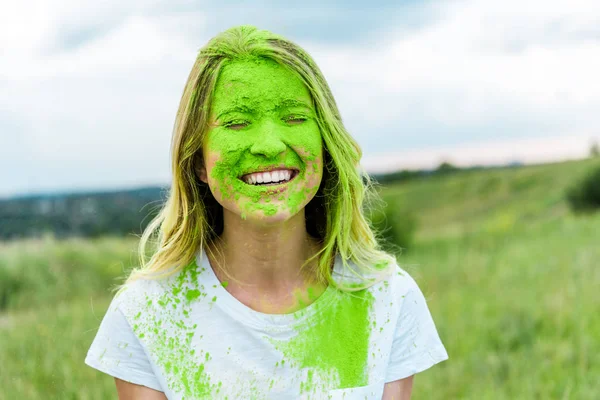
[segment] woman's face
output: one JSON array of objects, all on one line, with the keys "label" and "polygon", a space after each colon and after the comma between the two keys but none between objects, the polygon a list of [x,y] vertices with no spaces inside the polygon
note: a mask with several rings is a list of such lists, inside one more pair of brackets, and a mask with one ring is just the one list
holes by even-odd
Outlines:
[{"label": "woman's face", "polygon": [[283,222],[299,212],[315,195],[321,182],[323,171],[322,141],[310,93],[301,80],[288,70],[271,60],[258,59],[228,63],[221,71],[216,84],[210,117],[210,125],[203,147],[204,165],[200,170],[200,178],[208,184],[213,195],[224,208],[248,220],[264,223]]}]

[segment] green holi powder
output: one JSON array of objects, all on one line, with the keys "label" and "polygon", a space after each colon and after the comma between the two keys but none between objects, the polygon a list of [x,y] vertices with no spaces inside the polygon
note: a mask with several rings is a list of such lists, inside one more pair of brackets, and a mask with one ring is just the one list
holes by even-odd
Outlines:
[{"label": "green holi powder", "polygon": [[[194,302],[202,300],[207,295],[203,290],[203,286],[198,284],[198,267],[194,261],[184,268],[182,272],[171,285],[170,289],[157,298],[146,297],[145,310],[138,312],[134,318],[137,322],[133,327],[134,331],[140,339],[145,339],[152,348],[158,364],[164,368],[169,385],[172,390],[182,393],[184,399],[202,398],[206,396],[211,396],[218,392],[221,387],[220,383],[212,383],[205,371],[205,363],[211,360],[210,354],[201,351],[198,355],[204,363],[198,361],[195,350],[190,351],[197,326],[187,318],[191,312],[191,307]],[[163,319],[157,316],[162,314],[158,311],[154,310],[157,306],[162,308],[177,304],[173,312]],[[178,331],[177,335],[171,334]]]},{"label": "green holi powder", "polygon": [[316,301],[316,300],[318,296],[315,292],[314,288],[309,286],[308,288],[307,286],[307,293],[310,301],[312,302]]},{"label": "green holi powder", "polygon": [[368,381],[368,354],[370,331],[370,312],[374,299],[371,293],[365,290],[352,293],[338,292],[337,302],[324,309],[319,310],[315,316],[307,322],[300,323],[297,327],[298,335],[286,342],[272,341],[275,347],[282,352],[285,358],[292,361],[296,367],[308,369],[310,380],[303,383],[303,391],[312,391],[313,372],[317,373],[333,387],[346,388],[366,385]]},{"label": "green holi powder", "polygon": [[[235,200],[242,212],[242,218],[257,212],[261,215],[270,216],[285,210],[295,215],[314,196],[320,184],[322,169],[322,142],[309,91],[298,77],[272,60],[258,58],[228,63],[223,67],[216,84],[211,113],[217,124],[209,131],[205,151],[216,156],[212,166],[209,161],[207,167],[211,180],[211,190],[222,200]],[[281,166],[299,171],[298,176],[287,186],[287,190],[277,196],[269,186],[247,184],[239,179],[242,175],[274,166]]]},{"label": "green holi powder", "polygon": [[195,289],[194,290],[190,290],[186,291],[185,296],[188,302],[191,301],[192,301],[200,297],[201,293],[199,290]]},{"label": "green holi powder", "polygon": [[374,268],[379,270],[383,270],[387,268],[389,264],[389,261],[385,260],[381,261],[380,261],[376,263],[375,262]]},{"label": "green holi powder", "polygon": [[[306,293],[305,295],[301,290],[297,289],[293,292],[295,298],[297,303],[297,308],[301,310],[307,307],[315,301],[320,296],[315,292],[315,288],[309,286],[305,289]],[[297,319],[300,316],[296,316]]]}]

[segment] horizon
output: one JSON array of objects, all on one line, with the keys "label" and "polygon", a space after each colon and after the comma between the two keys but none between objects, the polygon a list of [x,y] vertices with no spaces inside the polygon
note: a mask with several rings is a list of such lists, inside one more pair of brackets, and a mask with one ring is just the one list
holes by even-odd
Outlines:
[{"label": "horizon", "polygon": [[[459,161],[455,162],[449,157],[440,157],[438,163],[432,163],[424,162],[421,167],[410,166],[378,171],[371,169],[371,171],[366,170],[361,164],[361,169],[366,172],[371,176],[383,176],[403,171],[425,171],[429,172],[433,171],[443,163],[446,162],[460,169],[481,168],[523,168],[543,165],[564,163],[581,161],[590,158],[589,147],[588,152],[579,156],[556,158],[552,159],[544,156],[525,159],[510,158],[505,162],[467,163]],[[58,197],[74,195],[84,195],[114,193],[147,189],[170,188],[170,182],[162,182],[137,183],[133,183],[129,185],[124,185],[70,188],[59,188],[54,190],[44,191],[37,191],[9,194],[0,193],[0,201],[25,199],[39,197]],[[472,145],[463,149],[471,149]],[[600,142],[593,142],[600,144]]]}]

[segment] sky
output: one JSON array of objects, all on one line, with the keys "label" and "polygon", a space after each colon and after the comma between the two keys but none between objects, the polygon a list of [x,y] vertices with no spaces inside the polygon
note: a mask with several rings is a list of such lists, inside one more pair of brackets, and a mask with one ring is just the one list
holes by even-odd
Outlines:
[{"label": "sky", "polygon": [[249,24],[281,34],[302,46],[313,56],[331,86],[346,127],[363,148],[363,168],[372,173],[408,168],[432,168],[445,160],[459,165],[537,162],[584,157],[593,141],[600,140],[600,72],[600,3],[596,0],[484,0],[338,1],[308,0],[293,3],[277,1],[243,1],[125,0],[90,1],[58,0],[51,1],[3,2],[0,6],[0,196],[40,193],[111,189],[170,184],[170,139],[181,92],[199,49],[214,35],[234,25]]}]

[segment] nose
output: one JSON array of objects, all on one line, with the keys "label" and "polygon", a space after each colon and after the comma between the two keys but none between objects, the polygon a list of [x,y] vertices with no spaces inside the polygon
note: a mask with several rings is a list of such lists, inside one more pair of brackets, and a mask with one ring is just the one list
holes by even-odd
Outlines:
[{"label": "nose", "polygon": [[286,150],[286,145],[281,139],[278,127],[273,122],[269,122],[262,125],[256,135],[256,139],[250,149],[250,152],[254,155],[261,155],[267,158],[273,158],[282,153]]}]

